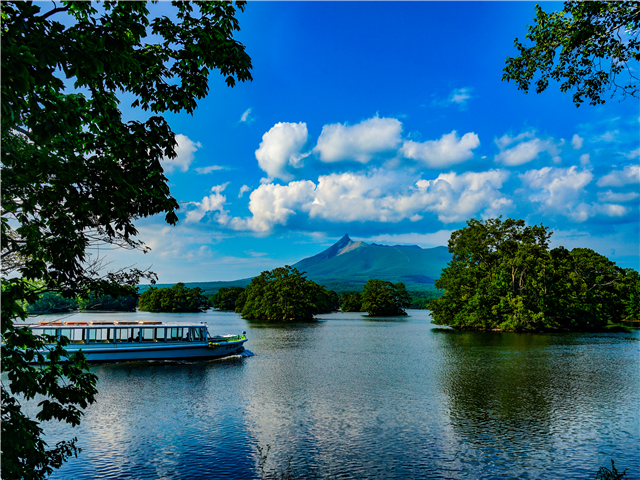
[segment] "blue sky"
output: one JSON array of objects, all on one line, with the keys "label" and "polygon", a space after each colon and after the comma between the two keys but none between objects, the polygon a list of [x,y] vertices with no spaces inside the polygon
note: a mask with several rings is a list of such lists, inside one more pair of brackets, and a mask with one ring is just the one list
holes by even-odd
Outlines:
[{"label": "blue sky", "polygon": [[[315,254],[347,233],[354,239],[395,244],[446,245],[449,235],[471,218],[512,217],[551,227],[553,246],[590,247],[626,267],[639,268],[639,105],[636,99],[612,99],[602,106],[576,106],[554,83],[543,94],[525,94],[501,79],[506,56],[515,56],[514,38],[523,39],[534,16],[534,2],[408,2],[404,3],[368,2],[252,2],[238,16],[242,30],[237,35],[252,59],[254,81],[227,88],[221,75],[211,74],[209,96],[200,102],[196,114],[166,116],[179,141],[178,159],[164,163],[172,193],[181,205],[177,227],[169,227],[159,216],[138,221],[140,236],[153,250],[145,256],[137,252],[112,252],[113,266],[136,264],[158,272],[161,283],[241,279]],[[156,14],[170,11],[169,3],[154,5]],[[122,103],[125,118],[141,116]],[[546,11],[562,9],[560,3],[542,3]]]}]

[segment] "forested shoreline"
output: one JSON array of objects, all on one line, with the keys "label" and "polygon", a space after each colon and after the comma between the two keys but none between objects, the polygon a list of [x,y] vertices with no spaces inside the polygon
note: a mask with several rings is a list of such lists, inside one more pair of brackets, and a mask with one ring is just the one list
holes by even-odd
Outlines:
[{"label": "forested shoreline", "polygon": [[629,319],[638,319],[640,315],[640,280],[637,271],[619,267],[605,256],[586,248],[567,249],[563,247],[549,249],[550,230],[543,225],[525,226],[524,220],[495,218],[484,221],[469,220],[466,227],[452,233],[448,245],[453,258],[436,283],[436,287],[445,291],[441,297],[428,303],[434,324],[469,330],[528,331],[566,331],[595,330]]}]

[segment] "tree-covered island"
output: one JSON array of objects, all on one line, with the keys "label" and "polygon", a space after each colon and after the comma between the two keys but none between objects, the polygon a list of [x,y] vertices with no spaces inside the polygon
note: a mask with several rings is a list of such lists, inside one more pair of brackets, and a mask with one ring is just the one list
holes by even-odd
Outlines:
[{"label": "tree-covered island", "polygon": [[411,306],[412,300],[403,283],[394,283],[377,279],[373,279],[368,281],[364,288],[361,296],[362,300],[361,308],[371,316],[392,316],[407,315],[404,309]]},{"label": "tree-covered island", "polygon": [[238,298],[236,302],[236,310],[244,319],[256,319],[270,321],[305,321],[312,320],[315,315],[337,311],[339,307],[339,297],[336,293],[304,277],[304,273],[299,272],[296,268],[287,265],[269,271],[265,271],[253,279],[250,284]]},{"label": "tree-covered island", "polygon": [[183,313],[181,312],[201,312],[209,308],[210,302],[199,287],[191,288],[186,287],[183,283],[179,283],[169,288],[161,288],[151,287],[139,296],[138,304],[139,310],[154,312]]},{"label": "tree-covered island", "polygon": [[237,301],[240,296],[245,290],[245,288],[239,287],[222,287],[210,298],[213,308],[225,311],[235,311]]},{"label": "tree-covered island", "polygon": [[441,297],[430,302],[433,323],[460,329],[479,329],[509,331],[589,330],[605,327],[609,322],[616,323],[626,318],[637,318],[640,310],[640,280],[637,270],[619,268],[614,262],[590,249],[578,248],[571,250],[561,247],[549,249],[549,240],[552,233],[544,225],[526,226],[524,220],[518,220],[497,218],[484,221],[469,220],[466,227],[453,232],[448,244],[453,258],[435,285],[445,291]]}]

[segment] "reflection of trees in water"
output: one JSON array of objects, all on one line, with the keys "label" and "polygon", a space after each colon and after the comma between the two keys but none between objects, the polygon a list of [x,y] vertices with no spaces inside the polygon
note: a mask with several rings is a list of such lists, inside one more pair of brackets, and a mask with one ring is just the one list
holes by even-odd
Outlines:
[{"label": "reflection of trees in water", "polygon": [[548,443],[552,428],[552,408],[547,392],[552,368],[544,350],[550,341],[548,336],[528,334],[505,334],[482,332],[467,332],[438,330],[434,332],[441,342],[445,356],[439,381],[440,386],[447,396],[450,420],[455,432],[466,441],[488,446],[503,446],[509,450],[530,448],[533,444]]},{"label": "reflection of trees in water", "polygon": [[475,457],[480,456],[490,458],[493,465],[515,463],[519,469],[536,471],[535,463],[554,466],[558,471],[584,469],[588,476],[598,469],[598,461],[614,458],[628,461],[630,452],[638,452],[637,400],[639,396],[637,339],[620,334],[524,334],[433,330],[443,356],[440,365],[438,385],[447,397],[446,403],[452,428],[461,441],[461,455]]}]

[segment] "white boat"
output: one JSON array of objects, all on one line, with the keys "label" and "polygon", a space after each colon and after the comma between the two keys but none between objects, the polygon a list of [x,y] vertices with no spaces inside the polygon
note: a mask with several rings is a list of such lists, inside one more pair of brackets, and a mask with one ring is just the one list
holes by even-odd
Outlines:
[{"label": "white boat", "polygon": [[[205,324],[180,322],[165,323],[158,321],[86,321],[72,320],[66,321],[42,321],[34,325],[25,325],[38,335],[51,335],[59,339],[63,336],[68,338],[67,352],[72,353],[81,350],[89,362],[102,362],[148,360],[186,360],[207,359],[238,354],[244,351],[243,344],[248,340],[244,332],[240,335],[211,336]],[[42,353],[47,354],[46,348]]]}]

